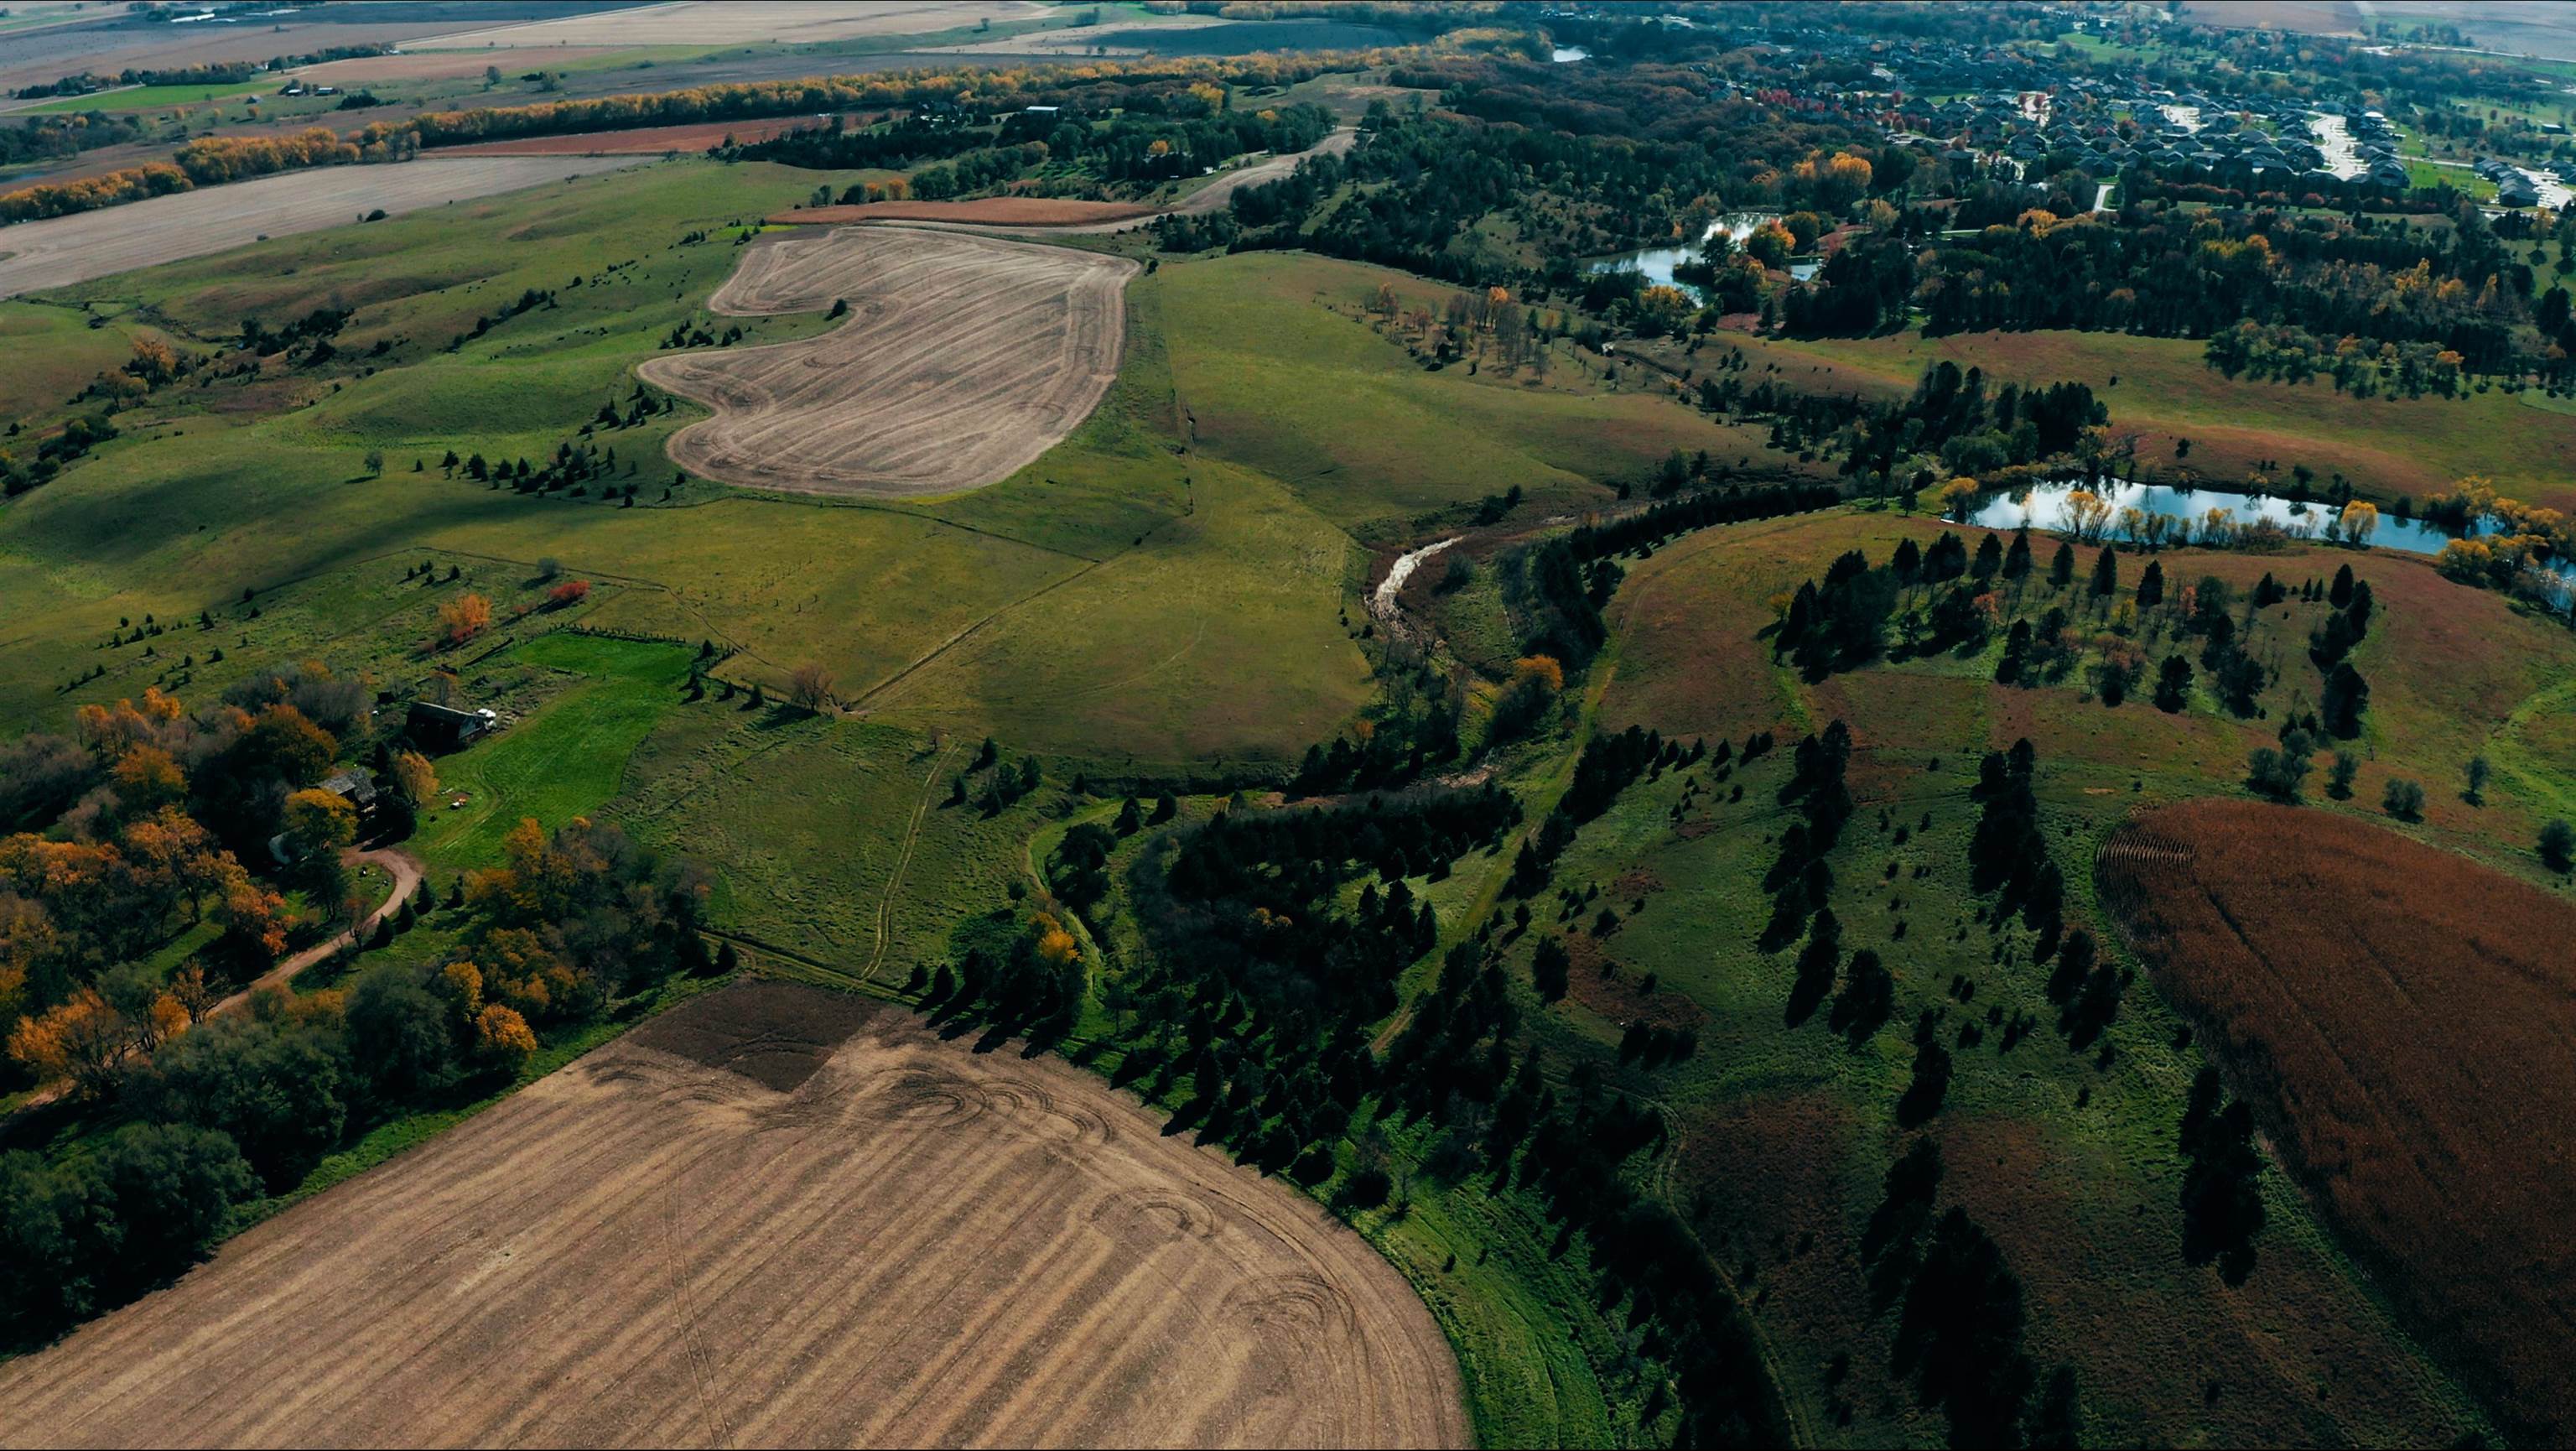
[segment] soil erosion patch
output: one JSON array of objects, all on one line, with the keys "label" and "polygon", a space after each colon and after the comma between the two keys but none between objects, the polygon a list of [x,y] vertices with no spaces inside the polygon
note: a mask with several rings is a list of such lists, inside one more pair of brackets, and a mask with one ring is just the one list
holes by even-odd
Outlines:
[{"label": "soil erosion patch", "polygon": [[2434,1340],[2465,1361],[2519,1442],[2560,1445],[2576,1422],[2576,1265],[2564,1233],[2576,1219],[2576,1157],[2565,1128],[2576,1121],[2576,906],[2477,863],[2350,816],[2210,799],[2152,812],[2116,832],[2096,864],[2100,893],[2136,951],[2266,1115],[2266,1127],[2334,1217],[2388,1272],[2393,1286]]},{"label": "soil erosion patch", "polygon": [[[940,1042],[909,1013],[796,988],[761,985],[716,993],[565,1068],[417,1150],[246,1233],[182,1282],[0,1370],[0,1440],[13,1444],[703,1445],[1465,1445],[1469,1434],[1455,1364],[1431,1316],[1403,1278],[1360,1238],[1295,1191],[1160,1132],[1156,1119],[1073,1066]],[[707,1063],[763,1038],[822,1061],[788,1093]]]},{"label": "soil erosion patch", "polygon": [[1097,406],[1115,375],[1124,339],[1123,291],[1138,266],[1125,259],[964,234],[867,226],[756,241],[710,306],[730,316],[819,311],[846,300],[851,320],[826,335],[786,343],[662,356],[640,365],[643,378],[715,408],[716,416],[675,433],[667,451],[684,469],[742,486],[829,494],[900,496],[948,493],[998,482],[1061,440]]}]

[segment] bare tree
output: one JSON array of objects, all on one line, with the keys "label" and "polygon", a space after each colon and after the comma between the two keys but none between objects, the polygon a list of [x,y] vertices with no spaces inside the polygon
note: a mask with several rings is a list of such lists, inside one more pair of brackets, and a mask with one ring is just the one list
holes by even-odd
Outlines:
[{"label": "bare tree", "polygon": [[810,712],[821,713],[834,705],[834,676],[824,665],[808,661],[791,671],[789,696],[794,704]]}]

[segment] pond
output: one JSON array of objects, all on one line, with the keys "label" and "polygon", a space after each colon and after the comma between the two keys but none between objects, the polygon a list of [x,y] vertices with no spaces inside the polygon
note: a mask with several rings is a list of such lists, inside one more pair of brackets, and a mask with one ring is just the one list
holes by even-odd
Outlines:
[{"label": "pond", "polygon": [[[1686,246],[1668,246],[1621,253],[1594,260],[1585,269],[1591,272],[1631,271],[1643,273],[1649,285],[1671,285],[1700,300],[1700,290],[1675,278],[1676,268],[1694,260],[1708,241],[1723,232],[1739,245],[1759,227],[1780,217],[1776,211],[1739,211],[1723,214],[1703,231],[1697,244]],[[1793,261],[1786,270],[1794,280],[1811,281],[1821,268],[1820,260]]]},{"label": "pond", "polygon": [[[2239,526],[2270,521],[2296,538],[2321,539],[2340,509],[2319,500],[2301,504],[2283,497],[2106,481],[2088,486],[2072,481],[2034,486],[2024,491],[1996,494],[1979,501],[1968,522],[1992,529],[2071,530],[2066,499],[2082,488],[2110,503],[2110,537],[2125,538],[2119,522],[2126,510],[2198,523],[2214,509]],[[2383,511],[2369,542],[2372,546],[2427,556],[2435,555],[2456,535],[2421,521],[2402,521]],[[2555,569],[2563,577],[2576,581],[2576,564],[2560,562]],[[2483,521],[2473,533],[2489,532],[2493,521]]]}]

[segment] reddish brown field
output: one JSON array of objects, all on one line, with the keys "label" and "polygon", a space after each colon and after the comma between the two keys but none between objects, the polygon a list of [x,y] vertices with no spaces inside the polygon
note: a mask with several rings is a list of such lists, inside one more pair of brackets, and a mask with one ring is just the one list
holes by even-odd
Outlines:
[{"label": "reddish brown field", "polygon": [[2518,1441],[2560,1445],[2576,1422],[2576,1263],[2564,1235],[2576,1218],[2576,1162],[2566,1131],[2576,1117],[2576,905],[2469,860],[2349,816],[2211,799],[2158,810],[2122,828],[2096,863],[2101,897],[2134,949],[2261,1111],[2277,1145],[2333,1218],[2385,1271],[2393,1291],[2434,1343],[2464,1363]]},{"label": "reddish brown field", "polygon": [[800,127],[813,126],[820,117],[803,116],[787,118],[697,123],[626,130],[528,138],[436,148],[423,154],[429,157],[547,155],[660,155],[668,152],[701,153],[712,149],[729,137],[742,144],[763,140]]},{"label": "reddish brown field", "polygon": [[933,221],[999,226],[1054,226],[1126,220],[1158,214],[1156,208],[1124,203],[1026,197],[998,197],[956,202],[891,201],[790,210],[766,218],[773,223],[821,225],[876,221]]},{"label": "reddish brown field", "polygon": [[1454,1361],[1432,1317],[1403,1277],[1356,1234],[1292,1189],[1161,1132],[1157,1118],[1070,1064],[940,1042],[907,1012],[809,988],[746,983],[673,1011],[410,1153],[246,1233],[181,1283],[0,1369],[0,1445],[929,1446],[933,1445],[1462,1446],[1469,1433]]}]

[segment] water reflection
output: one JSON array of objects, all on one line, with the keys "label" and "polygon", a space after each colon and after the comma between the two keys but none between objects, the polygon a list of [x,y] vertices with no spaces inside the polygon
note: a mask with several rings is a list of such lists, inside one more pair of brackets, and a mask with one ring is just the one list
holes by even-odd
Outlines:
[{"label": "water reflection", "polygon": [[[1697,288],[1676,279],[1676,268],[1697,259],[1708,241],[1723,232],[1740,246],[1756,229],[1779,218],[1778,212],[1749,210],[1725,213],[1707,226],[1695,244],[1652,248],[1611,255],[1591,262],[1586,269],[1592,272],[1630,271],[1643,273],[1648,285],[1676,286],[1697,300],[1705,300]],[[1809,281],[1820,271],[1820,261],[1810,260],[1791,263],[1786,270],[1794,280]]]},{"label": "water reflection", "polygon": [[[2068,502],[2076,492],[2087,492],[2107,504],[2103,538],[2128,541],[2136,531],[2135,514],[2182,521],[2190,526],[2182,542],[2199,542],[2210,536],[2206,524],[2213,514],[2235,529],[2269,522],[2294,539],[2332,541],[2340,538],[2340,507],[2320,501],[2296,502],[2288,498],[2105,480],[2088,486],[2072,481],[2039,485],[1982,499],[1968,521],[1984,527],[2007,530],[2026,525],[2033,529],[2075,532],[2076,520]],[[2372,546],[2427,556],[2436,555],[2455,535],[2433,524],[2398,519],[2383,511],[2366,541]],[[2576,565],[2561,561],[2553,567],[2564,578],[2576,581]],[[2492,532],[2493,520],[2481,520],[2471,534]]]}]

